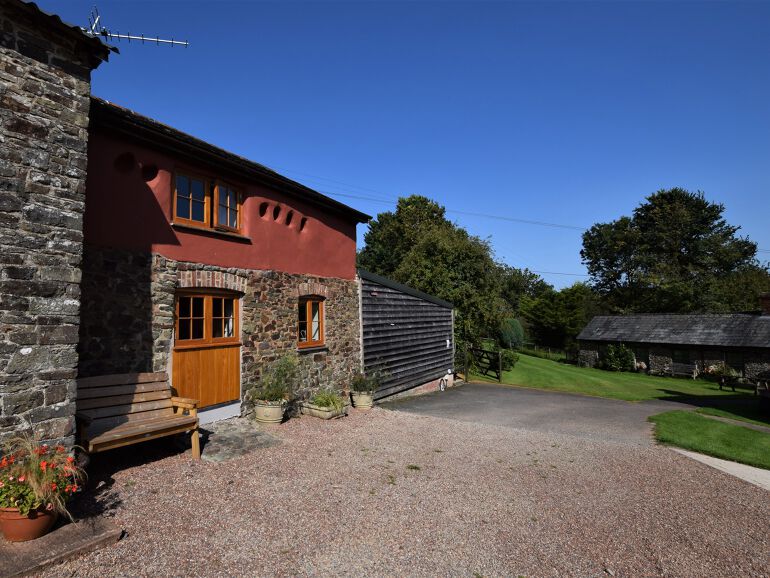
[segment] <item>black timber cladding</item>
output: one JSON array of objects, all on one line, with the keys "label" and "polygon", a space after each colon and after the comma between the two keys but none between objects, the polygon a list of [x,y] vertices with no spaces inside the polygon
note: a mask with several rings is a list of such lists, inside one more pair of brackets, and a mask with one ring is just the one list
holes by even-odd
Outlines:
[{"label": "black timber cladding", "polygon": [[452,304],[380,276],[359,269],[361,284],[361,306],[364,368],[365,372],[381,371],[383,375],[380,387],[374,395],[378,399],[404,391],[441,377],[454,368],[453,317],[453,308]]}]

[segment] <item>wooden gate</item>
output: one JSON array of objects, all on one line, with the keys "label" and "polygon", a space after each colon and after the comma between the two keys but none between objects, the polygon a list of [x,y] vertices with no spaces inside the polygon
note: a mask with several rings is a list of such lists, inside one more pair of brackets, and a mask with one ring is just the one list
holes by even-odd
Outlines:
[{"label": "wooden gate", "polygon": [[199,409],[240,400],[240,348],[238,320],[238,298],[232,294],[220,293],[182,293],[177,296],[175,341],[172,362],[172,384],[178,396],[199,399]]},{"label": "wooden gate", "polygon": [[502,355],[500,350],[494,351],[489,351],[484,349],[472,348],[466,348],[465,357],[465,379],[467,380],[472,367],[482,375],[494,377],[502,384]]}]

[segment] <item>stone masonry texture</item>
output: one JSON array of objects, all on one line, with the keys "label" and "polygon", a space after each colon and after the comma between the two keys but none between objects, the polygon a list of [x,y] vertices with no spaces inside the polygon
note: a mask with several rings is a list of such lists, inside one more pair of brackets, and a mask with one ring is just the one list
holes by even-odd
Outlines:
[{"label": "stone masonry texture", "polygon": [[60,23],[41,26],[39,13],[19,2],[4,0],[0,3],[0,441],[23,431],[36,433],[41,439],[71,443],[74,439],[74,404],[80,300],[80,265],[82,249],[90,73],[95,64],[91,48]]},{"label": "stone masonry texture", "polygon": [[[79,376],[88,376],[124,372],[169,371],[173,345],[175,295],[179,289],[202,288],[230,290],[241,296],[241,333],[242,349],[241,372],[242,394],[257,383],[265,366],[286,353],[297,353],[296,332],[298,298],[304,295],[319,295],[325,298],[325,348],[299,353],[301,378],[295,397],[305,399],[320,388],[346,389],[354,373],[360,370],[360,338],[357,281],[259,270],[229,269],[195,263],[179,262],[154,254],[101,248],[87,245],[84,251]],[[244,404],[244,413],[249,411],[248,404]]]}]

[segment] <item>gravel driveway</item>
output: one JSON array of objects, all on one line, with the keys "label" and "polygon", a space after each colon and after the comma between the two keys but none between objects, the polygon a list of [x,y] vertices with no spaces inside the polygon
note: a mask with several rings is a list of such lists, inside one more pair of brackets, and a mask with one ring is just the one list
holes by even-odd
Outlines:
[{"label": "gravel driveway", "polygon": [[50,569],[48,576],[308,576],[683,576],[770,576],[770,493],[660,447],[642,447],[377,409],[329,422],[310,418],[294,419],[271,430],[281,443],[223,463],[192,462],[188,455],[168,455],[142,465],[135,462],[140,445],[127,452],[111,452],[123,469],[116,470],[108,461],[94,462],[93,485],[108,477],[98,494],[99,505],[128,531],[118,544]]}]

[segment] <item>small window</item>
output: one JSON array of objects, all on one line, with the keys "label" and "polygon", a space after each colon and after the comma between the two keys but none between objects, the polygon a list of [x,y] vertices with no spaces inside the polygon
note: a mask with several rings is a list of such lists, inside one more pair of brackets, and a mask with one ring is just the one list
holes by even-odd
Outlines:
[{"label": "small window", "polygon": [[216,189],[217,208],[216,217],[216,222],[218,227],[223,227],[232,230],[236,230],[240,229],[240,193],[227,185],[219,183]]},{"label": "small window", "polygon": [[182,174],[177,174],[175,181],[175,211],[174,216],[176,221],[184,222],[200,226],[206,226],[210,223],[209,216],[209,196],[207,193],[207,182],[202,178],[190,176]]},{"label": "small window", "polygon": [[176,341],[178,345],[204,345],[237,340],[238,332],[237,324],[238,308],[238,300],[235,296],[218,295],[182,294],[177,296]]},{"label": "small window", "polygon": [[308,298],[299,300],[298,307],[298,345],[300,348],[305,347],[315,347],[324,345],[324,303],[322,299],[318,298]]}]

